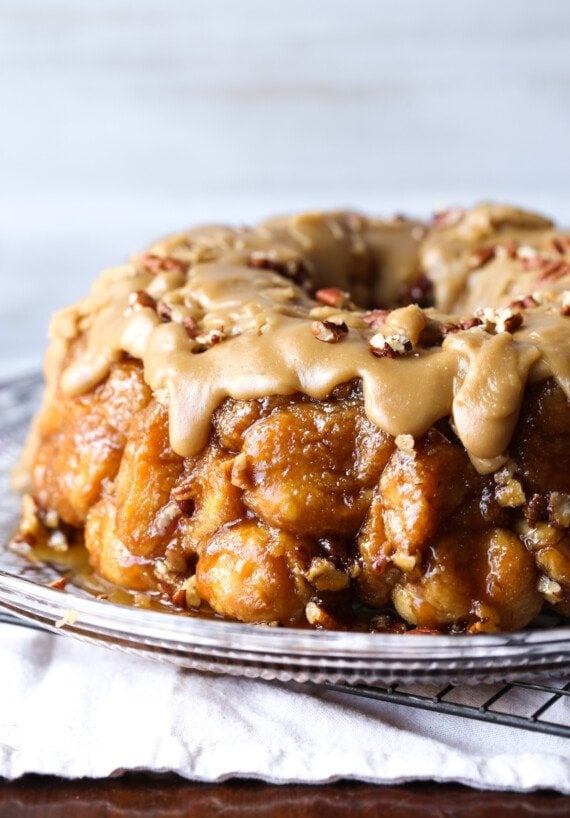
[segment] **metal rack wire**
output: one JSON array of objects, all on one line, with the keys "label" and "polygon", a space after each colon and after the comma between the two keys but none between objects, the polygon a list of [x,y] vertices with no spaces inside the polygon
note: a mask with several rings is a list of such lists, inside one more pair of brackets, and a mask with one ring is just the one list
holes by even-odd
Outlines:
[{"label": "metal rack wire", "polygon": [[[477,696],[478,689],[470,686],[449,684],[439,689],[434,685],[432,693],[425,684],[421,686],[421,692],[398,685],[386,688],[337,684],[325,684],[326,689],[356,696],[456,716],[553,735],[570,738],[570,682],[544,683],[512,682],[504,685],[484,686],[485,699],[479,703],[472,703]],[[502,703],[509,705],[505,709],[500,709]]]}]

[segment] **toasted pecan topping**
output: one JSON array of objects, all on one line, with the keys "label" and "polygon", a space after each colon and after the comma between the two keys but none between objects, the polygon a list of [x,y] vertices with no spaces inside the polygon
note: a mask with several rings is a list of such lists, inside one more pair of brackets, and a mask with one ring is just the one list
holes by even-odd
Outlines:
[{"label": "toasted pecan topping", "polygon": [[442,337],[443,336],[457,332],[468,330],[483,324],[482,319],[474,315],[473,317],[457,323],[444,323],[440,325]]},{"label": "toasted pecan topping", "polygon": [[334,287],[318,289],[315,293],[315,298],[322,303],[335,308],[341,309],[350,303],[350,293]]},{"label": "toasted pecan topping", "polygon": [[527,521],[530,526],[535,526],[538,521],[546,519],[547,509],[547,500],[545,496],[536,492],[528,502],[524,510],[524,514]]},{"label": "toasted pecan topping", "polygon": [[548,246],[552,251],[561,255],[565,255],[570,248],[570,240],[566,237],[559,236],[555,236],[549,241]]},{"label": "toasted pecan topping", "polygon": [[540,303],[533,294],[519,296],[517,299],[516,299],[509,303],[509,308],[516,310],[531,308],[538,305]]},{"label": "toasted pecan topping", "polygon": [[343,339],[348,332],[348,328],[345,322],[338,323],[332,320],[325,320],[319,321],[314,321],[311,325],[311,332],[316,339],[327,343],[337,343]]},{"label": "toasted pecan topping", "polygon": [[377,333],[369,339],[369,350],[375,357],[384,358],[395,358],[400,357],[411,351],[413,346],[410,340],[407,336],[399,334],[385,335],[382,333]]},{"label": "toasted pecan topping", "polygon": [[188,264],[179,259],[169,256],[160,256],[155,254],[147,253],[141,257],[140,264],[143,269],[153,275],[157,275],[164,272],[175,272],[184,273],[188,269]]},{"label": "toasted pecan topping", "polygon": [[477,317],[481,317],[484,328],[487,332],[494,333],[507,332],[512,333],[521,327],[524,321],[522,314],[514,311],[511,307],[499,308],[501,309],[485,308],[479,311]]},{"label": "toasted pecan topping", "polygon": [[207,331],[202,332],[193,336],[195,341],[203,350],[211,347],[219,343],[225,339],[225,333],[223,329],[214,328]]},{"label": "toasted pecan topping", "polygon": [[372,329],[377,329],[385,324],[386,320],[390,314],[391,310],[379,309],[374,309],[363,315],[362,318],[363,322]]},{"label": "toasted pecan topping", "polygon": [[550,262],[541,267],[537,281],[555,280],[570,274],[570,263],[567,262],[561,259],[561,260],[550,261]]},{"label": "toasted pecan topping", "polygon": [[131,293],[128,299],[129,307],[131,311],[139,310],[145,308],[156,309],[156,301],[152,296],[143,290],[139,290]]},{"label": "toasted pecan topping", "polygon": [[570,527],[570,495],[560,492],[554,491],[550,493],[548,500],[548,513],[550,525],[560,528],[565,528]]},{"label": "toasted pecan topping", "polygon": [[432,281],[423,273],[413,282],[403,289],[398,300],[399,304],[406,306],[410,304],[416,304],[421,307],[428,307],[433,305],[434,301],[434,290]]},{"label": "toasted pecan topping", "polygon": [[271,270],[294,280],[302,279],[306,274],[306,268],[303,260],[298,258],[280,259],[275,252],[269,251],[253,251],[248,260],[248,266],[257,269],[262,269]]}]

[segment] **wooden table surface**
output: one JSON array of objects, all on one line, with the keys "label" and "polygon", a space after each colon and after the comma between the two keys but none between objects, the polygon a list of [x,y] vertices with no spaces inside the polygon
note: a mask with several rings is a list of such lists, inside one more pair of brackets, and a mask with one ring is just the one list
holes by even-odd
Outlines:
[{"label": "wooden table surface", "polygon": [[130,774],[117,779],[67,781],[50,777],[28,776],[14,782],[0,782],[0,818],[116,818],[142,818],[147,816],[155,818],[195,818],[199,816],[234,818],[307,818],[314,816],[363,816],[438,818],[461,816],[465,818],[544,816],[566,818],[570,815],[570,798],[556,793],[546,792],[527,794],[476,791],[462,786],[425,783],[384,787],[348,782],[319,786],[272,786],[250,781],[234,781],[223,784],[194,784],[175,776],[155,776],[140,774]]}]

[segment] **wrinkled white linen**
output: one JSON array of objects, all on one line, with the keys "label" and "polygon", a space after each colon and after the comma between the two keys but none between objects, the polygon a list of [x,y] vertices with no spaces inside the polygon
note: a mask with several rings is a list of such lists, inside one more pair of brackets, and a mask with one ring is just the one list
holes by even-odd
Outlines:
[{"label": "wrinkled white linen", "polygon": [[570,793],[570,740],[362,699],[309,686],[283,684],[204,674],[51,635],[2,624],[0,628],[0,776],[11,779],[30,772],[71,777],[103,777],[129,770],[172,771],[192,780],[217,781],[236,776],[256,778],[275,783],[297,782],[314,783],[349,778],[380,783],[394,783],[422,779],[459,782],[479,788],[524,790],[551,788]]}]

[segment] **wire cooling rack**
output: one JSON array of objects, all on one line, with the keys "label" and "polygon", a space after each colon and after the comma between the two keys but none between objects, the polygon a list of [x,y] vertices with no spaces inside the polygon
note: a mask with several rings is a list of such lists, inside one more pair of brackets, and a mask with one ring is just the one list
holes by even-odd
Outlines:
[{"label": "wire cooling rack", "polygon": [[438,689],[435,685],[431,691],[426,685],[414,686],[418,689],[395,685],[387,688],[326,684],[326,689],[384,702],[482,721],[490,723],[570,738],[570,682],[559,681],[551,684],[516,682],[500,685],[475,687],[449,684]]}]

